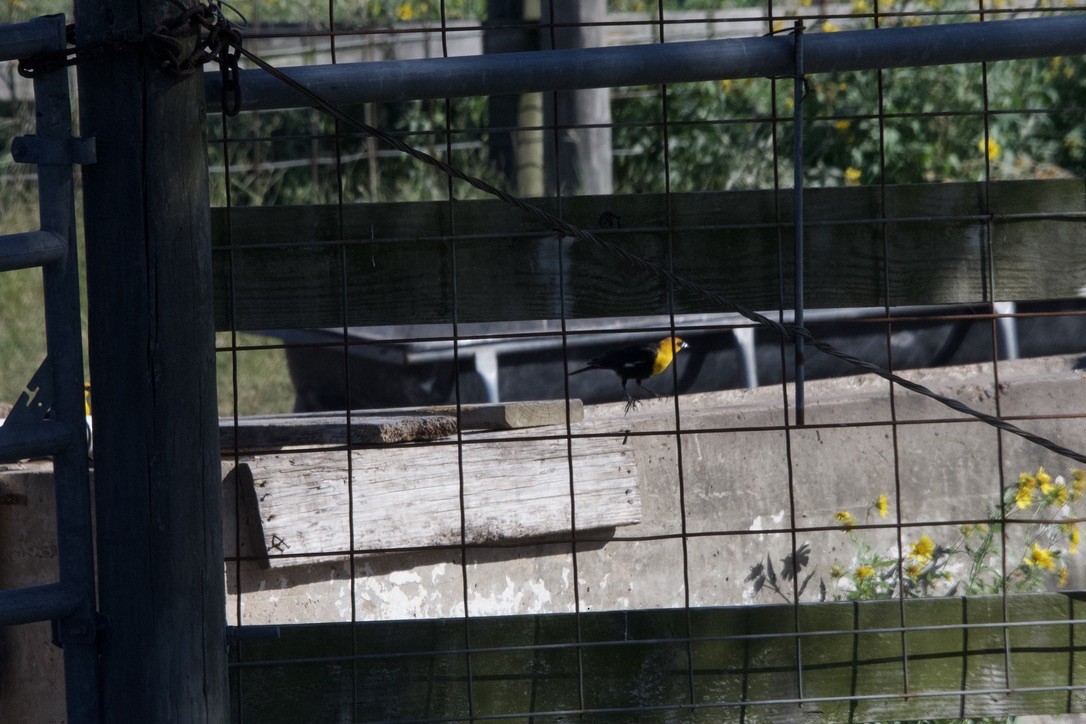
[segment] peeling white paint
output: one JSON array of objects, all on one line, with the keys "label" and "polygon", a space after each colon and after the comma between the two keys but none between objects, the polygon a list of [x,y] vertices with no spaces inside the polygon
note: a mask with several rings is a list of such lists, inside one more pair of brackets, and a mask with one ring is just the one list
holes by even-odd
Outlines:
[{"label": "peeling white paint", "polygon": [[[774,529],[779,528],[787,512],[783,508],[780,512],[769,517]],[[762,531],[767,529],[763,523],[763,519],[762,516],[756,516],[747,530],[754,531]]]},{"label": "peeling white paint", "polygon": [[394,571],[388,575],[389,582],[395,586],[401,586],[410,583],[420,583],[422,579],[420,575],[414,571]]},{"label": "peeling white paint", "polygon": [[484,596],[476,595],[471,598],[470,609],[472,615],[497,615],[517,613],[534,614],[552,612],[552,595],[546,582],[539,578],[519,583],[506,575],[504,588]]}]

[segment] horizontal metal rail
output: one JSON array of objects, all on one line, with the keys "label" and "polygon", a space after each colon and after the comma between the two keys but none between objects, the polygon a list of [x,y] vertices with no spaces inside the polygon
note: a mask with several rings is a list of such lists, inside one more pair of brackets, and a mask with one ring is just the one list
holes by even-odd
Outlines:
[{"label": "horizontal metal rail", "polygon": [[54,16],[44,16],[26,22],[6,25],[0,24],[0,61],[4,61],[21,59],[41,52],[57,50],[57,23]]},{"label": "horizontal metal rail", "polygon": [[[794,74],[793,42],[790,36],[759,37],[598,48],[571,49],[396,61],[367,62],[285,68],[283,72],[336,105],[391,101],[507,94],[745,78],[789,76]],[[1055,17],[811,34],[804,39],[804,70],[806,74],[1019,59],[1086,53],[1086,13]],[[240,77],[242,110],[265,110],[311,106],[310,100],[262,70],[243,70]],[[221,81],[219,74],[206,75],[208,110],[214,112],[219,104]]]},{"label": "horizontal metal rail", "polygon": [[0,272],[46,265],[64,258],[67,252],[67,239],[49,231],[31,231],[0,236]]},{"label": "horizontal metal rail", "polygon": [[59,583],[55,583],[32,587],[0,591],[0,626],[16,625],[64,618],[76,611],[84,602],[85,597],[82,592]]},{"label": "horizontal metal rail", "polygon": [[0,462],[11,462],[29,458],[49,457],[57,454],[71,441],[73,431],[63,424],[52,420],[42,420],[29,424],[4,426],[0,428]]}]

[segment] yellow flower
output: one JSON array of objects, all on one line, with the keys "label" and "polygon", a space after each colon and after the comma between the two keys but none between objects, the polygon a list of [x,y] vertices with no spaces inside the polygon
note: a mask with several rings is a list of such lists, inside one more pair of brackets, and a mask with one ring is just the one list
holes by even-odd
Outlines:
[{"label": "yellow flower", "polygon": [[860,170],[853,167],[847,167],[844,173],[845,180],[850,185],[857,185],[862,175]]},{"label": "yellow flower", "polygon": [[910,545],[910,551],[907,557],[915,559],[918,563],[922,564],[932,561],[935,550],[935,545],[932,539],[926,535],[922,535],[920,539],[914,543]]},{"label": "yellow flower", "polygon": [[855,525],[855,518],[850,512],[842,510],[836,513],[835,518],[837,523],[845,527],[851,527]]},{"label": "yellow flower", "polygon": [[987,141],[983,138],[979,140],[977,145],[979,150],[987,155],[988,160],[996,160],[1001,154],[1001,146],[998,141],[993,138],[989,137]]},{"label": "yellow flower", "polygon": [[1075,502],[1081,498],[1086,489],[1086,471],[1080,469],[1076,469],[1071,472],[1073,480],[1071,486],[1071,501]]},{"label": "yellow flower", "polygon": [[888,496],[885,494],[880,494],[874,504],[875,508],[876,508],[880,518],[886,519],[888,514],[889,509]]},{"label": "yellow flower", "polygon": [[771,29],[773,33],[777,33],[785,29],[787,26],[786,22],[782,20],[773,21]]},{"label": "yellow flower", "polygon": [[851,6],[853,14],[869,14],[871,11],[871,3],[867,0],[852,0]]},{"label": "yellow flower", "polygon": [[1077,524],[1068,523],[1061,525],[1061,529],[1068,535],[1069,545],[1068,552],[1073,555],[1077,554],[1078,547],[1081,540],[1081,534]]},{"label": "yellow flower", "polygon": [[1024,472],[1019,475],[1018,489],[1015,495],[1015,501],[1019,509],[1028,509],[1032,503],[1034,492],[1037,486],[1037,479],[1033,476]]},{"label": "yellow flower", "polygon": [[964,537],[968,538],[973,534],[974,530],[973,526],[969,524],[964,524],[960,526],[960,531]]},{"label": "yellow flower", "polygon": [[913,580],[917,580],[920,576],[923,570],[921,566],[916,564],[910,564],[905,570],[907,575]]},{"label": "yellow flower", "polygon": [[1034,477],[1036,478],[1038,482],[1042,487],[1043,490],[1045,486],[1050,484],[1052,480],[1051,476],[1046,472],[1042,465],[1038,470]]},{"label": "yellow flower", "polygon": [[410,21],[414,16],[414,10],[410,3],[402,3],[397,10],[397,15],[401,21]]},{"label": "yellow flower", "polygon": [[726,92],[731,90],[732,84],[733,86],[733,81],[729,79],[723,79],[719,81],[721,89]]},{"label": "yellow flower", "polygon": [[838,26],[830,21],[824,21],[821,25],[822,31],[829,33],[836,32],[840,30]]},{"label": "yellow flower", "polygon": [[836,563],[833,563],[830,568],[830,574],[831,578],[836,579],[842,578],[845,574],[845,571],[843,567]]},{"label": "yellow flower", "polygon": [[989,529],[988,524],[981,523],[976,525],[976,530],[982,533],[987,533]]},{"label": "yellow flower", "polygon": [[851,124],[849,120],[845,119],[841,119],[835,122],[835,126],[837,130],[842,132],[848,130]]},{"label": "yellow flower", "polygon": [[1035,542],[1029,555],[1022,560],[1028,565],[1042,568],[1049,571],[1053,571],[1056,569],[1055,556],[1052,550],[1046,548],[1042,548]]},{"label": "yellow flower", "polygon": [[1055,483],[1050,482],[1041,485],[1041,489],[1044,494],[1047,501],[1061,507],[1065,505],[1068,501],[1068,491],[1066,485],[1062,482],[1062,478],[1058,478]]},{"label": "yellow flower", "polygon": [[868,565],[862,565],[856,569],[854,576],[857,580],[861,581],[874,576],[875,572],[872,566]]},{"label": "yellow flower", "polygon": [[1058,586],[1062,587],[1066,585],[1068,581],[1069,575],[1069,570],[1066,566],[1059,568],[1058,577]]}]

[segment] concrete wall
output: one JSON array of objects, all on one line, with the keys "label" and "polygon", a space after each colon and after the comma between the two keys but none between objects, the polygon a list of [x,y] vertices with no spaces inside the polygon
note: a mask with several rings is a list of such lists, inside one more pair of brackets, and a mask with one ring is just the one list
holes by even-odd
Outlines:
[{"label": "concrete wall", "polygon": [[[265,571],[252,562],[227,565],[227,620],[247,624],[368,620],[463,616],[465,570],[469,611],[472,616],[684,606],[691,606],[781,602],[771,591],[754,596],[745,577],[753,565],[771,554],[776,567],[792,546],[788,464],[798,527],[830,526],[830,530],[798,532],[796,544],[809,543],[816,581],[827,576],[832,561],[850,565],[857,545],[832,523],[837,510],[848,510],[861,521],[879,522],[866,509],[884,491],[894,499],[895,453],[888,384],[876,379],[858,377],[808,383],[808,430],[773,429],[782,423],[781,387],[682,396],[679,403],[682,444],[677,442],[673,399],[651,401],[624,417],[621,405],[591,406],[573,432],[625,434],[636,455],[643,512],[642,523],[605,534],[579,534],[575,566],[570,542],[538,543],[514,548],[470,550],[463,570],[459,550],[356,558],[353,612],[349,560]],[[953,422],[961,417],[913,394],[899,391],[895,398],[901,506],[892,508],[890,520],[900,511],[903,524],[924,523],[903,531],[905,543],[925,532],[942,543],[957,534],[956,520],[980,517],[998,500],[1000,456],[1008,485],[1023,471],[1044,465],[1055,474],[1074,466],[1027,442],[973,422]],[[56,555],[51,476],[47,462],[0,469],[0,588],[55,581]],[[1017,421],[1021,425],[1079,450],[1085,449],[1086,384],[1070,356],[999,363],[999,403],[1003,416],[1081,416]],[[49,624],[0,629],[0,721],[51,722],[64,720],[61,652],[50,644]],[[991,364],[909,373],[909,377],[981,409],[994,411],[996,398]],[[884,553],[897,544],[895,530],[856,533]],[[1086,587],[1082,555],[1066,560],[1072,573],[1068,588]],[[1008,566],[1017,565],[1021,548],[1008,547]],[[226,545],[234,541],[232,517],[228,514]],[[803,597],[817,598],[816,582]]]},{"label": "concrete wall", "polygon": [[[56,582],[58,569],[55,515],[55,497],[50,462],[38,462],[0,466],[0,590]],[[0,722],[16,722],[29,724],[66,722],[66,709],[63,694],[63,658],[61,650],[51,644],[51,625],[47,622],[14,627],[0,627]]]},{"label": "concrete wall", "polygon": [[[591,406],[573,434],[625,434],[636,455],[643,512],[642,523],[606,533],[584,532],[576,540],[467,551],[467,566],[462,568],[460,550],[355,557],[353,604],[349,559],[263,571],[250,561],[227,566],[228,619],[248,624],[464,616],[464,571],[470,616],[684,606],[725,605],[782,600],[766,590],[756,598],[745,579],[752,566],[770,556],[776,568],[793,547],[790,527],[830,528],[797,533],[795,544],[810,543],[814,580],[802,598],[815,601],[819,578],[830,585],[829,566],[835,562],[854,569],[858,543],[834,525],[835,512],[846,509],[861,523],[893,523],[900,513],[904,545],[924,534],[949,545],[958,534],[958,521],[988,517],[998,504],[1001,462],[1007,485],[1015,483],[1019,472],[1043,465],[1054,474],[1067,473],[1074,465],[1028,442],[963,417],[929,400],[899,389],[892,404],[887,383],[867,376],[813,382],[806,385],[808,429],[784,432],[781,387],[691,395],[680,398],[678,421],[685,434],[677,438],[674,402],[670,398],[647,402],[625,417],[621,405]],[[999,406],[1004,417],[1082,415],[1086,410],[1082,373],[1073,370],[1074,357],[1057,357],[999,363]],[[909,377],[988,413],[997,411],[992,365],[977,365],[909,373]],[[1021,425],[1073,448],[1086,449],[1086,433],[1079,418],[1020,420]],[[892,528],[857,532],[857,538],[886,555],[896,552],[897,532]],[[886,522],[869,510],[872,501],[885,492],[893,505]],[[1081,559],[1068,558],[1072,587],[1086,585]],[[1020,561],[1022,548],[1011,531],[1007,551],[1009,569]],[[561,428],[530,430],[531,434],[564,434]],[[895,438],[891,414],[899,421]],[[895,491],[895,467],[901,486]]]}]

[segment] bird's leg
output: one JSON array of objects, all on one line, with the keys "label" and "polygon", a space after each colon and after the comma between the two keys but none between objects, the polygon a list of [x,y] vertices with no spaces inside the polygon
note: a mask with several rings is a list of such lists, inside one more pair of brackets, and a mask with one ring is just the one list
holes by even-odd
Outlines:
[{"label": "bird's leg", "polygon": [[659,395],[650,389],[643,386],[641,379],[636,381],[638,387],[639,387],[653,397],[659,397]]},{"label": "bird's leg", "polygon": [[627,399],[627,403],[625,409],[624,414],[628,414],[632,409],[634,410],[637,408],[638,402],[631,394],[627,387],[626,388],[627,381],[623,380],[622,386]]}]

